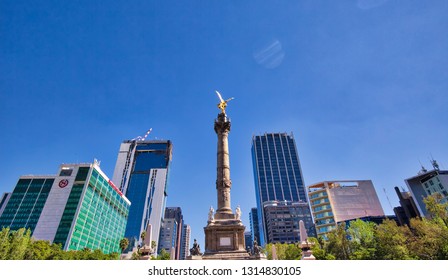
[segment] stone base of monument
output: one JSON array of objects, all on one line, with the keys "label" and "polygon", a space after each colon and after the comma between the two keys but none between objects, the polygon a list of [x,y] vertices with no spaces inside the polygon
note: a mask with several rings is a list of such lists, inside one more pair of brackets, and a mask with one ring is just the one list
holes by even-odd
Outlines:
[{"label": "stone base of monument", "polygon": [[201,255],[190,255],[186,257],[186,260],[201,260],[203,259]]},{"label": "stone base of monument", "polygon": [[300,247],[301,245],[302,251],[302,260],[316,260],[316,259],[312,254],[311,245],[312,247],[313,243],[308,243],[308,241],[304,241],[306,242],[301,242]]},{"label": "stone base of monument", "polygon": [[207,254],[208,255],[204,254],[202,259],[205,260],[248,260],[252,259],[247,252],[243,251],[245,252],[223,252]]},{"label": "stone base of monument", "polygon": [[233,215],[229,215],[229,219],[216,219],[209,221],[207,226],[204,227],[205,239],[205,251],[202,257],[205,260],[235,260],[252,259],[245,249],[245,244],[244,235],[245,227],[240,220],[235,219]]},{"label": "stone base of monument", "polygon": [[251,255],[250,258],[250,260],[267,260],[267,258],[265,254],[260,253],[260,254]]},{"label": "stone base of monument", "polygon": [[151,259],[151,255],[153,252],[152,248],[150,246],[146,245],[145,245],[139,249],[140,253],[140,260],[147,260]]}]

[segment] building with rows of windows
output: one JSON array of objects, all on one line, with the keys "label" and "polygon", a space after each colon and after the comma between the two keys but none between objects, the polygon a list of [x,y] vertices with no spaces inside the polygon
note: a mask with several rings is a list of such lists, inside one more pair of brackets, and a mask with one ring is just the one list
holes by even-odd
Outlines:
[{"label": "building with rows of windows", "polygon": [[440,203],[448,202],[448,171],[444,170],[440,170],[437,164],[433,160],[434,169],[429,171],[423,169],[418,175],[404,180],[408,187],[410,194],[414,200],[421,215],[426,216],[427,212],[426,206],[424,202],[424,198],[430,195],[439,194],[441,199]]},{"label": "building with rows of windows", "polygon": [[13,230],[26,227],[32,231],[32,237],[38,240],[47,240],[53,243],[61,243],[64,250],[80,250],[85,248],[100,249],[106,254],[121,251],[119,244],[124,235],[129,213],[130,202],[104,173],[100,168],[98,162],[90,164],[61,164],[57,175],[51,176],[21,176],[0,218],[0,227],[9,227]]},{"label": "building with rows of windows", "polygon": [[159,244],[159,238],[166,205],[166,198],[168,194],[168,179],[169,171],[172,155],[172,143],[168,140],[127,140],[121,143],[114,171],[113,181],[116,182],[118,187],[132,203],[129,213],[128,223],[126,227],[125,236],[130,242],[129,247],[124,251],[129,252],[137,249],[142,242],[141,233],[150,228],[151,231],[146,238],[150,245],[154,241]]},{"label": "building with rows of windows", "polygon": [[317,235],[325,237],[328,232],[334,230],[337,224],[349,220],[366,217],[385,217],[384,212],[372,182],[371,180],[343,180],[339,181],[326,181],[308,186],[310,202],[315,224]]},{"label": "building with rows of windows", "polygon": [[[253,136],[252,143],[252,157],[254,172],[255,188],[257,207],[257,213],[259,237],[258,243],[261,245],[274,242],[282,242],[293,243],[300,240],[299,219],[303,220],[310,236],[314,236],[313,225],[299,159],[295,141],[293,136],[286,133],[267,133],[263,135]],[[289,213],[288,215],[278,214],[286,211]],[[256,216],[252,214],[252,220]],[[277,212],[275,206],[279,208]]]},{"label": "building with rows of windows", "polygon": [[56,176],[21,176],[18,181],[12,193],[8,194],[4,194],[2,201],[2,213],[0,217],[0,228],[8,227],[12,230],[17,230],[21,228],[26,228],[32,230],[33,232],[41,215],[42,210],[47,200],[50,191],[55,181]]}]

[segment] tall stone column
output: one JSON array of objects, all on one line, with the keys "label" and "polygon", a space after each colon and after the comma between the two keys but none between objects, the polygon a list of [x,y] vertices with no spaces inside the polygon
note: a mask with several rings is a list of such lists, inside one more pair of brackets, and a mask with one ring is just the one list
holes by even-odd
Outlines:
[{"label": "tall stone column", "polygon": [[204,228],[205,238],[205,251],[201,258],[204,259],[251,259],[245,248],[244,235],[245,227],[242,223],[241,218],[241,212],[239,207],[235,210],[236,214],[234,214],[231,208],[230,193],[231,186],[228,139],[231,123],[225,112],[228,100],[224,101],[218,92],[217,92],[221,102],[217,105],[221,110],[214,122],[214,129],[217,135],[217,175],[216,179],[217,201],[217,209],[215,214],[212,206],[209,212],[207,224]]},{"label": "tall stone column", "polygon": [[231,207],[230,196],[231,183],[230,174],[229,147],[228,149],[228,135],[230,131],[231,124],[225,113],[220,113],[215,121],[214,128],[218,138],[217,145],[217,176],[216,183],[218,208],[216,211],[215,219],[233,219],[234,217]]}]

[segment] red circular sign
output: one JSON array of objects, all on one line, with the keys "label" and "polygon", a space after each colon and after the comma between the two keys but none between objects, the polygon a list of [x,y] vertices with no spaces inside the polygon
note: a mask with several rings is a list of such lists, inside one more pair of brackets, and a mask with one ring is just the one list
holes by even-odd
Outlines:
[{"label": "red circular sign", "polygon": [[67,179],[63,179],[58,183],[60,184],[58,184],[60,188],[63,188],[67,186],[69,182]]}]

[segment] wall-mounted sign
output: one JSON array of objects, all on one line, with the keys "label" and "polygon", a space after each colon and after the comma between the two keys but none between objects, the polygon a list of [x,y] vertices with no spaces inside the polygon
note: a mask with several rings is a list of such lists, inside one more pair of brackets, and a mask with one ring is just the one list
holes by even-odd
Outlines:
[{"label": "wall-mounted sign", "polygon": [[62,188],[66,187],[69,183],[70,182],[66,179],[61,179],[63,180],[59,181],[59,184],[58,184],[60,188]]}]

